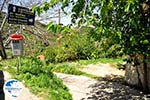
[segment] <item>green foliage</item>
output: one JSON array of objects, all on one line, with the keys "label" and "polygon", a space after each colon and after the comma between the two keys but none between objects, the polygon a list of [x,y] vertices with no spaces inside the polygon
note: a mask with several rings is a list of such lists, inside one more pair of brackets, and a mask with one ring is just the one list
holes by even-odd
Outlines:
[{"label": "green foliage", "polygon": [[[111,51],[113,51],[112,48],[120,49],[122,53],[122,51],[126,54],[142,54],[149,55],[149,49],[148,45],[150,44],[149,42],[150,42],[146,35],[146,33],[150,33],[149,25],[150,17],[147,16],[149,16],[148,9],[144,11],[142,10],[143,4],[144,3],[148,2],[148,0],[126,0],[128,1],[120,0],[109,0],[111,1],[105,0],[100,0],[102,1],[94,0],[75,0],[77,1],[71,0],[63,0],[62,3],[61,1],[63,10],[65,10],[64,8],[69,6],[71,3],[73,7],[72,10],[72,16],[71,14],[72,22],[76,25],[82,25],[93,26],[96,30],[93,35],[96,39],[100,38],[100,40],[108,36],[109,36],[113,38],[109,41],[115,41],[108,45],[107,46],[111,46]],[[107,47],[105,48],[101,48],[104,50],[108,49]],[[111,36],[112,33],[115,37]],[[110,38],[108,37],[108,38],[108,41]],[[116,45],[112,45],[112,43],[114,44]],[[119,36],[119,38],[117,37],[116,36]],[[53,0],[56,1],[58,0]],[[117,47],[115,46],[118,45]],[[108,56],[110,55],[109,53]]]},{"label": "green foliage", "polygon": [[84,60],[80,60],[75,62],[67,62],[52,64],[51,64],[48,66],[52,68],[50,69],[54,72],[64,73],[69,74],[77,75],[81,75],[96,79],[99,78],[101,77],[99,77],[91,74],[85,73],[87,72],[82,72],[81,69],[86,66],[90,64],[95,64],[93,65],[102,63],[107,64],[105,63],[109,64],[108,63],[112,65],[113,66],[118,67],[116,68],[120,67],[117,65],[122,65],[124,58],[115,58],[117,59],[111,58],[112,59],[108,58],[101,58],[99,59]]},{"label": "green foliage", "polygon": [[77,75],[81,75],[84,73],[78,70],[79,66],[77,66],[66,64],[59,64],[61,65],[57,65],[53,67],[52,71],[63,73]]},{"label": "green foliage", "polygon": [[47,30],[49,30],[53,32],[54,33],[66,33],[64,34],[70,33],[71,29],[70,29],[66,26],[64,26],[52,23],[51,21],[48,25]]},{"label": "green foliage", "polygon": [[32,7],[33,11],[36,11],[39,17],[41,13],[43,13],[44,10],[46,12],[50,9],[48,8],[52,8],[62,1],[63,0],[51,0],[48,2],[43,2],[43,5],[42,6],[40,5],[41,6],[35,5]]},{"label": "green foliage", "polygon": [[[30,58],[26,59],[26,57],[23,61],[20,71],[20,75],[15,77],[20,80],[24,80],[26,85],[30,87],[32,92],[37,94],[42,93],[45,97],[46,98],[49,100],[49,99],[54,100],[72,100],[72,98],[71,94],[70,94],[68,89],[58,77],[51,72],[51,67],[46,65],[45,63],[40,61],[39,59],[35,58]],[[42,91],[46,91],[47,94],[46,94]]]},{"label": "green foliage", "polygon": [[85,72],[82,72],[80,69],[84,66],[80,65],[77,61],[77,63],[65,63],[51,64],[50,65],[52,69],[52,71],[56,72],[69,74],[76,75],[81,75],[96,79],[99,78],[101,78],[95,75],[89,74]]},{"label": "green foliage", "polygon": [[45,49],[47,50],[44,51],[44,53],[46,57],[46,61],[47,63],[50,62],[55,62],[55,58],[57,53],[56,54],[56,49],[53,47],[49,47]]},{"label": "green foliage", "polygon": [[21,72],[24,73],[30,73],[34,75],[38,75],[39,73],[43,73],[42,68],[44,66],[43,63],[38,60],[40,59],[35,58],[33,58],[29,60],[25,60],[22,64]]},{"label": "green foliage", "polygon": [[65,34],[59,34],[57,39],[56,41],[56,45],[52,47],[48,47],[44,52],[45,56],[46,54],[47,62],[51,63],[56,62],[58,62],[71,61],[79,59],[88,59],[96,57],[95,54],[97,49],[95,45],[95,43],[92,38],[89,37],[89,35],[83,32],[84,33],[76,32],[77,33],[71,32],[73,33]]},{"label": "green foliage", "polygon": [[120,57],[122,58],[103,58],[97,59],[85,60],[81,60],[77,61],[78,64],[83,65],[95,64],[102,63],[106,63],[104,64],[108,63],[116,66],[119,64],[122,64],[124,59],[124,57]]},{"label": "green foliage", "polygon": [[[94,59],[104,57],[117,57],[122,56],[125,54],[131,55],[142,54],[149,55],[150,47],[148,46],[150,43],[149,39],[147,38],[146,33],[150,33],[150,29],[148,28],[150,19],[148,18],[149,14],[150,13],[146,14],[146,10],[144,11],[142,10],[143,2],[148,2],[144,0],[130,0],[126,1],[122,0],[109,0],[111,1],[105,0],[98,1],[96,0],[75,0],[77,1],[71,0],[51,0],[50,2],[44,3],[42,7],[38,7],[44,11],[48,11],[44,9],[50,7],[52,7],[58,4],[62,3],[62,8],[65,12],[65,8],[72,4],[72,12],[71,14],[72,22],[75,26],[79,26],[81,28],[77,29],[79,30],[73,31],[67,27],[65,27],[58,25],[54,25],[53,23],[49,23],[48,28],[48,30],[50,30],[56,33],[60,33],[56,35],[59,36],[55,43],[58,45],[50,47],[45,51],[44,52],[47,57],[47,61],[48,63],[55,62],[60,62],[81,59]],[[81,26],[85,26],[86,27],[81,27]],[[63,34],[66,33],[68,34]]]},{"label": "green foliage", "polygon": [[[68,61],[72,61],[82,59],[95,59],[103,57],[118,57],[123,55],[123,50],[119,44],[119,42],[118,40],[114,40],[115,38],[119,38],[119,35],[108,33],[108,35],[104,37],[103,34],[100,34],[98,39],[97,33],[95,30],[95,29],[88,27],[82,27],[79,31],[75,31],[70,29],[70,30],[67,35],[63,33],[57,34],[57,38],[55,44],[55,45],[46,48],[43,52],[45,54],[47,63],[54,63]],[[51,25],[55,26],[54,24]]]}]

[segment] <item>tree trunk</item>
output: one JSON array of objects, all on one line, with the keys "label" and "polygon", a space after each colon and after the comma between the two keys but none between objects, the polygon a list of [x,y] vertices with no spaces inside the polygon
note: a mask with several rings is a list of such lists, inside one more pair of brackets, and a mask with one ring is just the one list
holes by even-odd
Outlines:
[{"label": "tree trunk", "polygon": [[144,74],[143,72],[144,76],[144,80],[143,87],[143,91],[144,93],[148,93],[148,86],[147,73],[147,69],[146,56],[144,54],[144,67],[143,65],[144,69]]},{"label": "tree trunk", "polygon": [[[0,26],[0,57],[1,55],[2,59],[6,59],[7,57],[3,43],[2,33],[3,27],[6,21],[6,17],[5,17],[2,22]],[[2,5],[0,9],[0,15],[2,15],[2,11],[5,3],[6,3],[6,0],[4,0]],[[1,20],[2,20],[2,19],[1,18]]]},{"label": "tree trunk", "polygon": [[3,45],[3,41],[1,33],[1,29],[0,32],[0,55],[2,58],[3,59],[7,59],[7,57],[4,46]]},{"label": "tree trunk", "polygon": [[150,93],[150,84],[149,86],[150,80],[149,76],[150,74],[149,75],[150,69],[150,64],[149,66],[150,62],[149,61],[150,59],[144,55],[138,55],[134,56],[128,58],[131,58],[128,60],[128,64],[126,66],[125,80],[128,84],[136,86],[141,89],[142,89],[145,94]]},{"label": "tree trunk", "polygon": [[3,28],[5,24],[6,20],[7,17],[5,16],[1,25],[0,30],[0,57],[1,55],[2,59],[6,59],[7,57],[3,43],[2,32]]}]

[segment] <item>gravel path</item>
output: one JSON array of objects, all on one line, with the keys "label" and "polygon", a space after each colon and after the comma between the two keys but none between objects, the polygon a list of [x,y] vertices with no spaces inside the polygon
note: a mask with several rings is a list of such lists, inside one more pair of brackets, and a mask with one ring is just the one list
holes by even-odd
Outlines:
[{"label": "gravel path", "polygon": [[[6,95],[5,96],[5,100],[42,100],[40,98],[32,94],[29,90],[29,89],[24,86],[23,85],[23,90],[19,97],[14,99],[11,98]],[[7,72],[4,71],[4,76],[5,80],[7,80],[11,78],[11,75]]]},{"label": "gravel path", "polygon": [[102,77],[100,80],[96,80],[88,78],[84,76],[79,76],[71,75],[56,73],[57,76],[61,78],[64,82],[64,83],[70,90],[70,91],[73,95],[73,100],[150,100],[148,97],[141,92],[137,90],[134,88],[132,88],[125,84],[124,81],[123,77],[125,72],[121,70],[116,69],[115,67],[111,66],[108,64],[100,64],[98,65],[89,65],[82,69],[81,70],[88,73],[96,75]]}]

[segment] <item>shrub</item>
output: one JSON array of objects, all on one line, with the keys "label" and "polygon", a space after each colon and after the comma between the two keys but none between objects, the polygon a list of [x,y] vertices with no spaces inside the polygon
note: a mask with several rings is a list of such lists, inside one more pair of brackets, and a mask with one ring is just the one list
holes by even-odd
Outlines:
[{"label": "shrub", "polygon": [[45,65],[40,61],[38,60],[40,59],[34,58],[28,58],[28,61],[26,58],[22,64],[21,73],[29,73],[33,75],[39,75],[37,74],[42,73],[42,67]]},{"label": "shrub", "polygon": [[46,57],[46,63],[52,62],[51,63],[55,62],[55,58],[57,54],[56,51],[55,47],[50,47],[46,48],[46,49],[44,53]]},{"label": "shrub", "polygon": [[51,63],[56,62],[72,61],[80,59],[89,59],[93,57],[93,51],[94,53],[96,49],[94,41],[90,38],[89,38],[87,34],[78,33],[74,34],[73,33],[71,34],[61,34],[62,36],[57,41],[57,45],[52,47],[47,48],[44,53],[45,54],[47,58],[47,62]]},{"label": "shrub", "polygon": [[113,32],[108,32],[107,34],[103,33],[99,33],[99,31],[95,31],[95,29],[86,27],[85,28],[81,28],[78,32],[76,31],[70,31],[70,33],[64,34],[65,33],[57,34],[58,37],[57,37],[55,45],[47,48],[46,49],[44,52],[47,58],[47,63],[55,63],[69,61],[79,60],[94,59],[98,59],[104,57],[115,57],[122,56],[123,54],[123,50],[120,44],[120,37]]},{"label": "shrub", "polygon": [[16,78],[20,80],[24,80],[26,85],[30,87],[31,87],[31,91],[34,93],[43,93],[41,92],[46,91],[46,93],[44,93],[44,96],[49,98],[46,99],[55,100],[72,100],[72,98],[71,94],[70,94],[68,89],[63,83],[61,79],[60,79],[55,75],[51,72],[51,66],[46,66],[46,64],[45,63],[40,61],[39,59],[35,58],[30,58],[26,59],[24,58],[20,72],[19,76],[16,76]]}]

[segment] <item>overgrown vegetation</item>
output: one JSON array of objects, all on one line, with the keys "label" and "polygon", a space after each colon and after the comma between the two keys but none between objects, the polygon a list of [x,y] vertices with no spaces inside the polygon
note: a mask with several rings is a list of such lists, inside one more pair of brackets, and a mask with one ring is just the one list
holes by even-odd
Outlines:
[{"label": "overgrown vegetation", "polygon": [[[21,81],[25,82],[25,85],[30,88],[32,92],[41,96],[47,99],[48,100],[72,100],[72,97],[68,89],[63,83],[53,72],[59,72],[68,74],[79,75],[83,75],[92,78],[99,79],[100,77],[90,74],[80,71],[80,69],[89,64],[108,63],[110,63],[116,65],[122,63],[122,58],[116,59],[110,59],[106,58],[87,60],[78,60],[74,62],[53,63],[48,64],[44,61],[40,61],[39,59],[31,57],[24,57],[21,59],[21,63],[20,74],[18,75],[14,75],[15,72],[16,74],[16,71],[17,59],[3,60],[0,64],[1,67],[6,70],[13,74],[13,77]],[[4,67],[5,65],[5,69]]]},{"label": "overgrown vegetation", "polygon": [[80,65],[77,61],[77,63],[75,62],[71,63],[63,62],[65,63],[51,64],[49,65],[54,67],[51,67],[53,72],[63,73],[68,74],[77,75],[81,76],[80,75],[89,77],[95,79],[99,79],[100,77],[95,75],[89,74],[85,72],[83,72],[79,69],[81,69],[85,66],[84,65]]},{"label": "overgrown vegetation", "polygon": [[[94,56],[107,57],[116,57],[125,54],[131,55],[142,54],[149,56],[150,46],[149,48],[150,40],[149,42],[150,32],[149,26],[150,16],[149,11],[150,5],[148,0],[130,0],[126,1],[122,0],[109,0],[111,1],[103,0],[99,1],[91,0],[86,1],[84,0],[65,0],[61,1],[57,0],[53,0],[53,1],[44,2],[42,6],[33,6],[34,10],[36,10],[39,15],[43,12],[46,11],[50,8],[52,8],[58,4],[62,3],[62,10],[67,13],[66,7],[67,8],[71,5],[72,5],[71,12],[71,20],[72,22],[70,26],[74,25],[79,27],[80,28],[86,25],[88,30],[90,26],[94,29],[89,32],[90,36],[89,41],[90,41],[92,37],[96,43],[98,48],[100,48],[96,52],[92,51],[92,53],[94,52]],[[85,59],[87,55],[91,57],[91,55],[86,54]],[[81,40],[78,44],[83,45],[79,43],[81,42]]]},{"label": "overgrown vegetation", "polygon": [[29,87],[33,93],[40,95],[46,99],[47,100],[72,100],[72,96],[69,92],[68,88],[63,84],[62,80],[59,79],[56,75],[52,73],[51,68],[51,67],[45,65],[45,63],[40,61],[40,60],[36,58],[31,57],[29,58],[23,58],[22,61],[22,65],[20,69],[20,74],[18,75],[14,75],[15,71],[14,67],[15,67],[16,62],[14,60],[15,64],[9,62],[11,61],[6,61],[2,63],[3,67],[4,65],[6,66],[7,64],[7,70],[12,73],[13,73],[14,76],[13,77],[21,81],[24,81],[28,88]]},{"label": "overgrown vegetation", "polygon": [[[94,40],[97,38],[91,35],[95,34],[93,32],[94,29],[89,27],[83,27],[78,31],[75,29],[66,29],[71,33],[64,33],[56,34],[57,37],[55,41],[55,45],[45,48],[46,49],[42,52],[46,57],[46,62],[49,63],[55,63],[68,61],[83,60],[95,59],[106,58],[115,58],[124,56],[122,51],[121,46],[118,45],[120,44],[114,43],[114,45],[110,39],[111,37],[103,39],[99,38],[99,40]],[[109,44],[108,42],[109,40]]]},{"label": "overgrown vegetation", "polygon": [[[114,59],[120,57],[121,57],[127,54],[131,55],[142,54],[149,56],[150,47],[149,46],[150,42],[148,37],[150,32],[149,23],[150,22],[149,11],[150,6],[143,7],[145,4],[149,4],[148,0],[130,0],[126,1],[122,0],[109,0],[111,1],[103,0],[99,1],[93,0],[49,0],[51,1],[44,2],[42,6],[34,6],[33,9],[36,10],[39,16],[43,11],[48,11],[48,9],[57,5],[61,3],[63,12],[70,5],[72,5],[71,11],[72,13],[71,17],[72,21],[71,25],[67,26],[63,26],[54,24],[50,22],[46,31],[46,26],[40,23],[36,23],[35,27],[24,27],[25,43],[25,56],[37,56],[41,54],[44,54],[46,58],[46,62],[42,62],[35,58],[23,58],[22,66],[20,71],[20,75],[14,77],[20,80],[24,80],[26,85],[31,88],[32,92],[42,95],[45,95],[46,98],[54,100],[71,100],[72,98],[70,93],[68,89],[63,84],[61,80],[55,76],[52,72],[60,72],[70,74],[79,75],[83,75],[94,78],[98,77],[80,71],[79,68],[84,65],[91,64],[95,64],[100,62],[105,63],[111,63],[117,65],[121,64],[123,59]],[[14,33],[19,29],[19,25],[11,25],[13,26],[7,24],[4,28],[3,35],[4,40],[6,40],[10,33]],[[5,64],[10,73],[16,73],[12,67],[16,66],[16,61],[10,61],[8,60],[7,64],[3,63],[2,66],[0,63],[0,69]],[[76,65],[72,64],[64,63],[65,62],[71,62],[74,61],[78,63]],[[73,25],[73,29],[69,28]],[[11,31],[6,31],[11,28]],[[6,53],[9,54],[10,50]],[[113,58],[109,60],[107,58]]]}]

